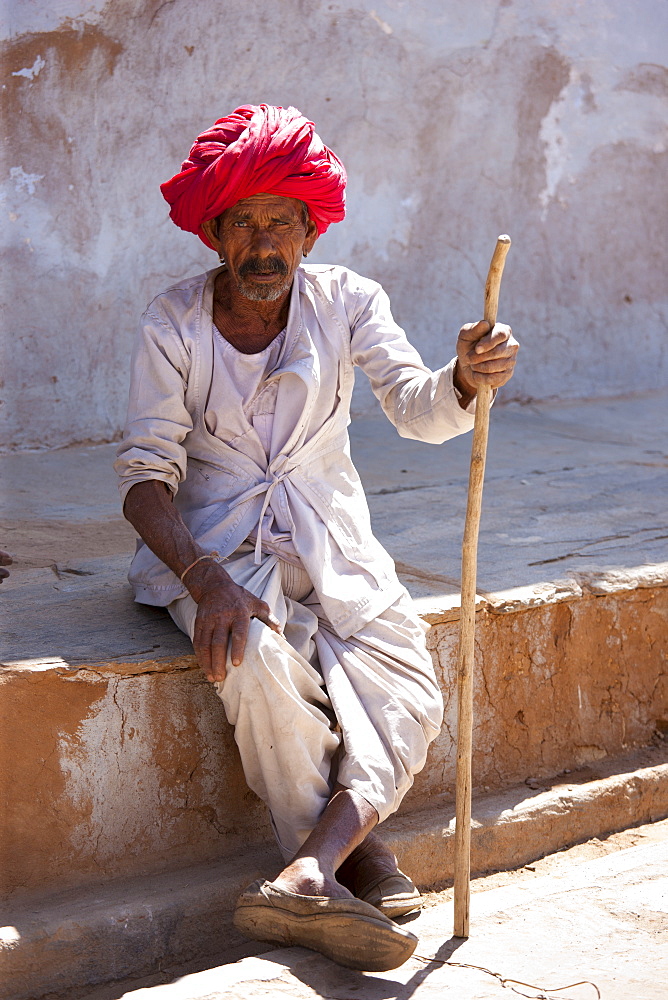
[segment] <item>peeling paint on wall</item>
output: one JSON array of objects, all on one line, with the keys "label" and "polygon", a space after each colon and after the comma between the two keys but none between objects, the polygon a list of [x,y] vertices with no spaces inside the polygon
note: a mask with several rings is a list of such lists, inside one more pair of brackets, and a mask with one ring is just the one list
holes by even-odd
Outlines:
[{"label": "peeling paint on wall", "polygon": [[[133,725],[130,732],[125,732],[124,723],[127,707],[122,703],[127,684],[119,691],[122,681],[117,679],[109,683],[104,698],[94,706],[88,718],[82,721],[76,734],[62,735],[58,744],[59,761],[69,798],[66,808],[79,820],[72,825],[72,846],[76,850],[88,853],[92,836],[96,839],[96,855],[101,864],[116,847],[120,828],[130,846],[135,838],[136,811],[142,812],[146,803],[159,797],[159,783],[155,764],[151,759],[152,734],[150,713],[146,706],[141,706],[133,690]],[[133,773],[134,783],[129,782],[127,773]],[[124,763],[123,771],[119,766],[120,756]]]},{"label": "peeling paint on wall", "polygon": [[[313,260],[342,263],[383,282],[396,316],[431,367],[449,361],[459,325],[480,317],[485,269],[498,232],[511,232],[513,248],[504,279],[500,318],[509,320],[523,345],[517,375],[501,398],[609,395],[664,386],[668,372],[667,211],[665,167],[668,145],[668,69],[665,64],[668,5],[658,0],[552,0],[538,6],[530,0],[456,0],[450,4],[288,0],[279,8],[264,5],[251,20],[244,1],[185,3],[85,0],[12,0],[3,8],[3,67],[0,91],[8,137],[1,207],[13,224],[4,227],[5,325],[11,347],[2,363],[9,376],[0,392],[0,447],[55,447],[79,440],[110,440],[119,435],[124,418],[129,358],[136,320],[148,301],[165,286],[216,263],[197,239],[173,227],[157,186],[178,168],[197,132],[242,102],[267,102],[300,107],[345,162],[349,173],[348,218],[318,241]],[[354,394],[357,413],[377,406],[362,379]],[[58,398],[49,389],[54,371],[59,379]]]},{"label": "peeling paint on wall", "polygon": [[[560,184],[576,184],[596,150],[616,141],[648,148],[657,153],[665,151],[668,128],[664,107],[663,122],[659,104],[666,102],[628,100],[627,92],[644,77],[642,73],[636,74],[632,71],[624,77],[624,86],[614,83],[617,74],[608,66],[593,65],[590,72],[572,67],[568,83],[551,106],[541,125],[540,136],[545,145],[545,186],[540,195],[542,210],[541,218],[545,220],[549,203],[556,198]],[[649,73],[648,86],[639,88],[634,92],[655,97],[655,85],[662,77]]]},{"label": "peeling paint on wall", "polygon": [[38,53],[32,66],[28,67],[12,72],[12,76],[17,77],[24,77],[29,80],[33,80],[40,72],[46,64],[46,62]]},{"label": "peeling paint on wall", "polygon": [[44,175],[26,173],[21,166],[11,167],[9,172],[11,180],[14,182],[15,190],[18,192],[26,191],[29,195],[35,194],[35,185],[40,181],[44,179]]},{"label": "peeling paint on wall", "polygon": [[96,22],[109,0],[51,0],[47,3],[42,0],[4,0],[0,13],[0,40],[6,40],[26,34],[49,31],[66,23]]}]

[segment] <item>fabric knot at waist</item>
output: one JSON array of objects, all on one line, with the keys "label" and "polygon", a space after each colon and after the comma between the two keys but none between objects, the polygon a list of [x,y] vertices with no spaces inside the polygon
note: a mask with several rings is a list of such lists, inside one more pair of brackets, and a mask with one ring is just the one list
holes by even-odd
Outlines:
[{"label": "fabric knot at waist", "polygon": [[280,455],[270,463],[267,472],[267,477],[246,490],[235,499],[230,506],[235,507],[251,499],[264,493],[264,497],[257,525],[257,533],[255,548],[254,562],[259,565],[261,561],[262,537],[262,523],[276,486],[289,476],[289,470],[285,470],[287,455]]}]

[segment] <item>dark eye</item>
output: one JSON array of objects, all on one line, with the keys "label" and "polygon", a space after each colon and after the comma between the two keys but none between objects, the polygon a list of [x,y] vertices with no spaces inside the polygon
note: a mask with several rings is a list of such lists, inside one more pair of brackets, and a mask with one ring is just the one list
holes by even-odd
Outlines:
[{"label": "dark eye", "polygon": [[236,227],[247,227],[249,223],[245,220],[237,220],[232,224]]}]

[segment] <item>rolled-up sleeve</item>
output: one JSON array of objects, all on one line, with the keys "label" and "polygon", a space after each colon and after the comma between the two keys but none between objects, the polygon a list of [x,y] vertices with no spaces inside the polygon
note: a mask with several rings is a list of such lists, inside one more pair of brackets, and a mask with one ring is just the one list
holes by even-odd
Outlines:
[{"label": "rolled-up sleeve", "polygon": [[193,427],[192,418],[185,405],[185,394],[190,366],[190,358],[178,331],[168,321],[149,309],[141,319],[132,356],[128,413],[122,441],[117,450],[117,457],[114,467],[119,479],[119,489],[123,503],[130,488],[137,483],[150,480],[163,481],[174,494],[186,475],[186,451],[182,442]]},{"label": "rolled-up sleeve", "polygon": [[393,319],[388,296],[379,285],[369,282],[369,287],[358,290],[355,308],[350,314],[352,335],[352,361],[361,368],[369,378],[372,389],[387,416],[402,436],[430,443],[440,443],[472,429],[474,422],[475,400],[465,410],[460,406],[458,396],[453,384],[454,359],[444,367],[434,372],[425,366],[419,354],[408,341],[404,332]]}]

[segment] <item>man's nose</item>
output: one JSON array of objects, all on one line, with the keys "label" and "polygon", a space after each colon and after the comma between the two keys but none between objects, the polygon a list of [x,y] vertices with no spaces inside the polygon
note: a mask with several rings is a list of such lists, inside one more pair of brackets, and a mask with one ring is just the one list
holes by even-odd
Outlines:
[{"label": "man's nose", "polygon": [[252,249],[255,254],[261,257],[267,257],[273,255],[276,251],[276,249],[272,233],[268,229],[258,228],[254,232],[254,236],[252,244]]}]

